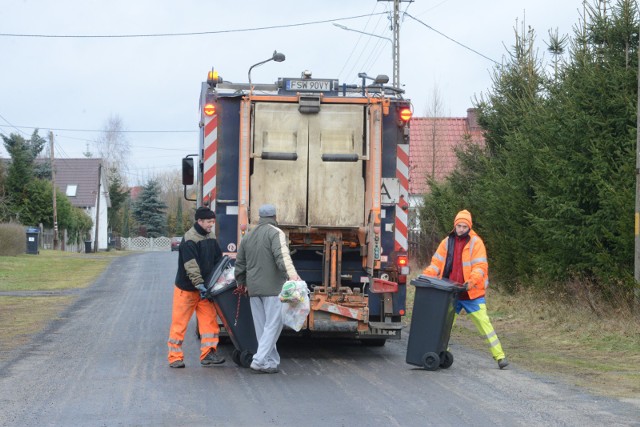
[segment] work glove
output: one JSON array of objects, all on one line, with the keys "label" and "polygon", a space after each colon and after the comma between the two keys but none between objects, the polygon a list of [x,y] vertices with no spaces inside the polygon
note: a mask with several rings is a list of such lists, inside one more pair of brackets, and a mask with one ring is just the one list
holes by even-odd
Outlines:
[{"label": "work glove", "polygon": [[201,298],[205,298],[205,297],[207,290],[203,282],[200,284],[195,286],[195,287],[200,293]]},{"label": "work glove", "polygon": [[468,291],[470,287],[470,286],[469,282],[464,282],[461,286],[462,290],[464,291]]}]

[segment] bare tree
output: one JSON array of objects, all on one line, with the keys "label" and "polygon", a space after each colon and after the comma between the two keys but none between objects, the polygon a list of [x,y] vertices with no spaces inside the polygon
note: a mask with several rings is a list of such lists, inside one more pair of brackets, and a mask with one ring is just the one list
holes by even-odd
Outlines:
[{"label": "bare tree", "polygon": [[161,190],[161,198],[167,206],[167,220],[169,232],[180,236],[186,228],[187,230],[191,224],[193,211],[195,208],[195,203],[184,200],[183,194],[184,188],[181,182],[181,174],[179,170],[174,170],[155,173],[153,179],[158,182]]},{"label": "bare tree", "polygon": [[128,161],[131,150],[129,141],[126,136],[123,121],[120,116],[113,114],[108,118],[103,130],[103,133],[99,136],[96,142],[96,149],[97,157],[103,158],[103,172],[107,175],[106,177],[109,183],[112,174],[117,173],[123,181],[127,183]]},{"label": "bare tree", "polygon": [[444,105],[439,87],[435,84],[434,84],[430,101],[428,101],[425,110],[425,117],[430,118],[429,125],[429,135],[430,155],[428,161],[430,164],[430,173],[429,178],[436,179],[436,172],[438,161],[441,157],[440,152],[440,148],[437,143],[438,139],[439,121],[444,115]]},{"label": "bare tree", "polygon": [[159,184],[161,191],[161,195],[169,211],[173,211],[177,207],[176,200],[182,197],[183,189],[181,182],[181,173],[177,170],[170,171],[164,171],[155,174],[154,178]]},{"label": "bare tree", "polygon": [[[443,126],[446,126],[445,109],[440,90],[435,83],[425,109],[425,114],[427,139],[423,150],[425,169],[424,175],[420,179],[431,181],[441,178],[446,157],[452,155],[448,151],[452,149],[447,145],[443,144]],[[414,258],[423,260],[434,252],[441,237],[436,223],[428,220],[429,216],[424,214],[433,207],[425,205],[423,198],[417,206],[412,209],[413,216],[410,220],[414,229],[419,228],[421,233],[413,235],[414,251]]]}]

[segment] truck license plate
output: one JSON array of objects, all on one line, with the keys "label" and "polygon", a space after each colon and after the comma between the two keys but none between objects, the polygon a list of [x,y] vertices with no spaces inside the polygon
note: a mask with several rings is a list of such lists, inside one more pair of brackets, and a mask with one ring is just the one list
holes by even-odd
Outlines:
[{"label": "truck license plate", "polygon": [[331,80],[298,80],[292,79],[286,81],[286,89],[293,91],[331,91]]}]

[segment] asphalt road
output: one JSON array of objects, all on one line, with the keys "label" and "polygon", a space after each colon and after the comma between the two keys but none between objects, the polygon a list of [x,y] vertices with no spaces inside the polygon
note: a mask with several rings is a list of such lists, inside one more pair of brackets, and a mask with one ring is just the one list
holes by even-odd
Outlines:
[{"label": "asphalt road", "polygon": [[191,323],[184,346],[187,369],[169,369],[166,357],[166,342],[170,321],[172,289],[178,254],[154,252],[117,258],[99,279],[81,294],[77,302],[29,345],[15,352],[12,359],[0,366],[0,426],[187,426],[206,425],[239,426],[436,426],[452,425],[501,426],[549,426],[640,425],[640,408],[631,404],[595,396],[551,378],[536,376],[513,365],[501,372],[487,353],[480,353],[452,344],[455,361],[450,369],[430,372],[405,364],[406,334],[401,341],[389,341],[385,347],[373,348],[342,342],[305,342],[287,339],[279,345],[282,358],[281,373],[272,375],[258,374],[236,366],[230,359],[231,344],[222,345],[219,350],[228,357],[225,365],[203,368],[198,363],[198,346]]}]

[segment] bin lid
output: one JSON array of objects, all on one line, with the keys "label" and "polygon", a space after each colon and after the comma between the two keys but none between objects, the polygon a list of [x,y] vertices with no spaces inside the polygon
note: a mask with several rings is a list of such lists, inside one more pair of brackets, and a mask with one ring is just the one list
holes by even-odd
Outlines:
[{"label": "bin lid", "polygon": [[461,285],[457,282],[447,279],[442,279],[420,275],[415,279],[411,280],[411,284],[417,287],[424,287],[433,288],[446,291],[462,291]]},{"label": "bin lid", "polygon": [[40,229],[36,227],[27,227],[26,230],[27,233],[39,233],[40,231]]}]

